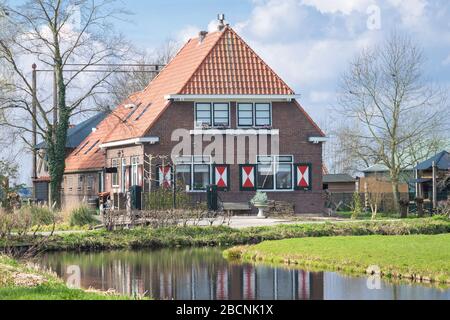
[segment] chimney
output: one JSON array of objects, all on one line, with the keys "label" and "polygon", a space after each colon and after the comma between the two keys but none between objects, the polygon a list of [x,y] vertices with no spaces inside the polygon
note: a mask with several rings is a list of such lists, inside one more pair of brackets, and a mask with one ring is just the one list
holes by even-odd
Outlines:
[{"label": "chimney", "polygon": [[224,30],[225,26],[225,15],[223,14],[218,14],[218,31],[220,31]]},{"label": "chimney", "polygon": [[203,42],[205,39],[208,33],[207,31],[200,31],[199,34],[199,42],[200,44],[203,43]]}]

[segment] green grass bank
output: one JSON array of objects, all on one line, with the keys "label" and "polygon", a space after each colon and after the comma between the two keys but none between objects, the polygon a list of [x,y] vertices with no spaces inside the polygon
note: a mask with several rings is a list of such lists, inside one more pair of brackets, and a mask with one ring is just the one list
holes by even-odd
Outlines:
[{"label": "green grass bank", "polygon": [[257,245],[236,247],[226,250],[223,255],[229,259],[239,259],[272,263],[279,263],[297,265],[304,268],[337,271],[348,273],[367,273],[371,266],[378,266],[383,277],[396,278],[427,282],[436,282],[450,284],[450,234],[436,235],[379,236],[379,235],[352,237],[307,238],[272,241],[267,241]]},{"label": "green grass bank", "polygon": [[[427,219],[418,219],[391,221],[367,221],[330,223],[314,223],[291,225],[283,225],[272,227],[263,227],[243,229],[239,230],[227,227],[177,227],[157,229],[145,228],[108,232],[103,230],[69,234],[55,235],[48,240],[44,249],[51,251],[85,250],[125,249],[180,247],[227,246],[255,244],[268,240],[275,240],[311,237],[383,235],[438,234],[450,233],[450,220],[446,219],[429,218]],[[0,246],[27,246],[36,240],[30,237],[24,237],[13,239],[9,239],[7,243],[0,241]]]},{"label": "green grass bank", "polygon": [[113,294],[109,294],[98,292],[89,292],[78,289],[72,289],[68,287],[58,278],[54,275],[34,269],[4,256],[0,256],[0,300],[128,300],[132,298]]}]

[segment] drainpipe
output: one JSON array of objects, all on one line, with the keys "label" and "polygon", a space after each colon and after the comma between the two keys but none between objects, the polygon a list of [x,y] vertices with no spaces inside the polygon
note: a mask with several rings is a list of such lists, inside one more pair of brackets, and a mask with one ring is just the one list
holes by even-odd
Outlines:
[{"label": "drainpipe", "polygon": [[417,167],[418,167],[418,163],[416,163],[415,175],[416,183],[415,182],[416,199],[420,197],[419,189],[419,185],[418,181],[419,177],[419,173]]},{"label": "drainpipe", "polygon": [[433,209],[436,209],[437,207],[437,178],[436,165],[435,161],[433,161],[432,166],[432,171],[433,179],[432,177],[433,183],[432,181],[433,187]]},{"label": "drainpipe", "polygon": [[32,64],[32,111],[33,115],[32,124],[32,165],[33,195],[33,200],[36,200],[36,189],[37,169],[37,152],[36,148],[37,142],[37,123],[36,125],[37,117],[37,68],[36,64]]}]

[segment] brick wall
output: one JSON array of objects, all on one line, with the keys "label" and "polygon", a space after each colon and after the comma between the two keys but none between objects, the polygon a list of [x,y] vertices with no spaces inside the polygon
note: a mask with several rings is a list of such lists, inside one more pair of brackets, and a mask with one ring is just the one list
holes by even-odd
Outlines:
[{"label": "brick wall", "polygon": [[[310,122],[304,114],[294,103],[279,103],[272,104],[273,122],[273,129],[280,129],[280,155],[294,155],[294,163],[312,163],[312,191],[268,192],[269,199],[273,200],[290,202],[294,204],[296,213],[322,213],[324,206],[322,176],[322,145],[308,142],[308,137],[321,135],[318,131]],[[133,146],[109,149],[106,154],[106,166],[110,168],[112,159],[124,157],[127,162],[127,175],[129,180],[129,169],[131,156],[140,156],[140,172],[142,176],[142,169],[144,154],[161,155],[170,155],[173,148],[177,143],[171,141],[173,131],[180,128],[191,130],[194,129],[194,104],[186,102],[176,102],[171,105],[161,117],[152,129],[148,132],[148,136],[158,136],[161,142],[155,145]],[[239,185],[239,166],[235,164],[230,166],[230,192],[220,192],[222,200],[228,202],[247,202],[254,196],[255,192],[241,192]],[[112,188],[112,174],[107,174],[105,178],[105,190],[114,193],[120,193],[119,189]],[[236,104],[231,102],[231,127],[236,129]],[[246,162],[253,164],[257,161],[255,156],[248,157],[248,141],[246,151]],[[224,149],[215,151],[217,156],[226,151],[226,138],[224,138]],[[211,142],[204,142],[203,147],[207,146]],[[270,139],[267,144],[270,146]],[[237,147],[234,152],[237,154]]]}]

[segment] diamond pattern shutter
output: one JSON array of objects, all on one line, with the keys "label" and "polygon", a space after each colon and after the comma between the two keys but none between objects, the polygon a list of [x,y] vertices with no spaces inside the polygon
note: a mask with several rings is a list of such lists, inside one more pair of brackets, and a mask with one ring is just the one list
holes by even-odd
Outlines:
[{"label": "diamond pattern shutter", "polygon": [[298,190],[311,190],[312,188],[312,165],[310,164],[297,164],[293,167],[295,167],[295,178],[296,184],[295,189]]},{"label": "diamond pattern shutter", "polygon": [[163,166],[159,167],[158,168],[158,178],[159,186],[165,188],[170,188],[172,185],[172,168],[169,166],[161,167]]},{"label": "diamond pattern shutter", "polygon": [[213,168],[213,183],[217,185],[219,191],[229,191],[230,189],[230,166],[228,165],[214,165]]},{"label": "diamond pattern shutter", "polygon": [[240,190],[243,191],[256,191],[256,165],[241,165],[240,168]]}]

